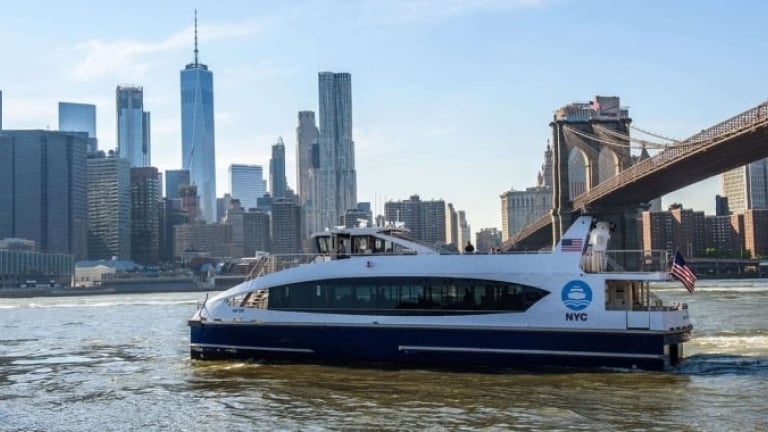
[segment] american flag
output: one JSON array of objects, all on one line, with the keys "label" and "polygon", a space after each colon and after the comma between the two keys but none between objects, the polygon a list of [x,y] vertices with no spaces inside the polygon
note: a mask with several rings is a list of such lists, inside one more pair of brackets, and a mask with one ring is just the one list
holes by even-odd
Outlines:
[{"label": "american flag", "polygon": [[583,246],[583,240],[576,238],[572,239],[565,238],[561,240],[561,252],[582,252]]},{"label": "american flag", "polygon": [[693,271],[687,266],[685,261],[679,251],[676,251],[675,259],[670,272],[672,276],[680,281],[690,293],[693,293],[695,288],[695,282],[697,277]]}]

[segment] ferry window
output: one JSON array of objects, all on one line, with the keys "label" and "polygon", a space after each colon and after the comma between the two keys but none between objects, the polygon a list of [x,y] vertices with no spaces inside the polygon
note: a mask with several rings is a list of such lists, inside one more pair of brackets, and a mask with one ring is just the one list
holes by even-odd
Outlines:
[{"label": "ferry window", "polygon": [[470,279],[452,278],[366,278],[332,279],[316,283],[303,283],[271,288],[268,308],[273,309],[312,310],[316,312],[341,313],[364,313],[425,315],[465,313],[488,313],[508,311],[524,311],[547,295],[547,291],[537,288],[518,284]]},{"label": "ferry window", "polygon": [[330,237],[317,237],[316,240],[317,241],[318,251],[322,254],[326,254],[330,253],[331,248],[330,245]]},{"label": "ferry window", "polygon": [[371,251],[368,248],[368,242],[366,237],[362,236],[358,236],[353,238],[353,253],[359,254],[368,253]]}]

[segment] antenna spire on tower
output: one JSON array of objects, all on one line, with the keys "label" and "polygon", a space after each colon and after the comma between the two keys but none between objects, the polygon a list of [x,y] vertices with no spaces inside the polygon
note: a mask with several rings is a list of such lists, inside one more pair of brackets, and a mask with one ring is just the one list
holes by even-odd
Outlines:
[{"label": "antenna spire on tower", "polygon": [[194,14],[194,65],[197,66],[198,64],[198,45],[197,24],[197,9],[195,9]]}]

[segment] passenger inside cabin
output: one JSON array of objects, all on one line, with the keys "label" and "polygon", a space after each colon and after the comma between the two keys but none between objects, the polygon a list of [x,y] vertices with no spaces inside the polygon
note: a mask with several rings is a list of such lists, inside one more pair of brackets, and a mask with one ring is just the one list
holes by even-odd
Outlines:
[{"label": "passenger inside cabin", "polygon": [[474,306],[475,304],[474,297],[471,291],[467,288],[465,288],[465,291],[463,301],[463,305],[468,306]]},{"label": "passenger inside cabin", "polygon": [[346,247],[343,240],[339,239],[337,247],[337,258],[349,258],[349,256],[347,253]]}]

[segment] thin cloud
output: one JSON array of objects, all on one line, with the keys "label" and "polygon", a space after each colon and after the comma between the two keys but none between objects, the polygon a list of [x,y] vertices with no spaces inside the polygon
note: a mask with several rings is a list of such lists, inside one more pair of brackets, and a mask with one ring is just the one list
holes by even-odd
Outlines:
[{"label": "thin cloud", "polygon": [[370,0],[361,5],[366,16],[373,21],[391,22],[412,22],[441,19],[469,14],[487,12],[506,11],[545,6],[553,0],[395,0],[387,2],[376,0]]},{"label": "thin cloud", "polygon": [[[143,77],[151,70],[154,65],[162,60],[162,54],[185,48],[190,48],[194,35],[194,27],[188,27],[159,41],[116,40],[108,41],[97,39],[90,40],[77,45],[75,49],[81,58],[72,68],[70,73],[73,78],[84,81],[119,74],[123,76],[128,75],[135,79]],[[209,25],[198,26],[198,33],[204,36],[206,43],[210,41],[245,37],[257,33],[261,28],[256,22],[249,22]]]}]

